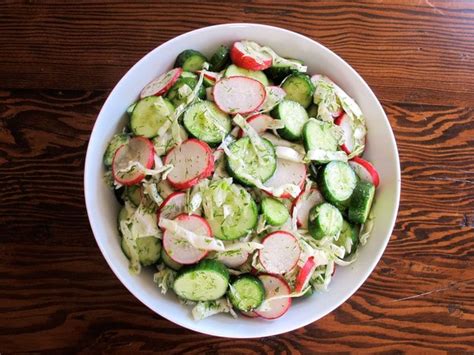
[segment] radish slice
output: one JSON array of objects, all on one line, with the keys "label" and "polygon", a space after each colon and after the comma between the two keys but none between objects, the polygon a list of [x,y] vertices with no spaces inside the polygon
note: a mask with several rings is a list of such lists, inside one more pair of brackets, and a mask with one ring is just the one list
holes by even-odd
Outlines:
[{"label": "radish slice", "polygon": [[251,50],[245,41],[238,41],[234,42],[230,50],[230,57],[233,63],[242,68],[253,70],[263,70],[269,68],[272,64],[272,58],[269,54],[256,51],[257,50]]},{"label": "radish slice", "polygon": [[[262,274],[264,275],[259,275],[259,279],[262,281],[265,291],[266,295],[266,299],[276,296],[283,296],[290,295],[291,292],[288,283],[282,278],[276,275]],[[268,302],[264,301],[264,305],[269,309],[260,310],[258,309],[254,312],[259,316],[266,319],[275,319],[282,316],[289,308],[291,304],[292,299],[289,297],[272,300]]]},{"label": "radish slice", "polygon": [[158,222],[162,218],[173,220],[179,215],[185,212],[186,198],[186,192],[174,192],[167,197],[161,204],[158,211]]},{"label": "radish slice", "polygon": [[371,182],[376,187],[378,187],[380,180],[379,175],[377,171],[373,165],[369,162],[359,157],[355,157],[349,161],[350,166],[351,166],[359,178],[364,181]]},{"label": "radish slice", "polygon": [[310,209],[317,204],[322,203],[324,199],[320,192],[316,189],[312,189],[306,192],[302,192],[293,202],[292,206],[292,210],[297,209],[297,225],[304,229],[308,229],[308,218]]},{"label": "radish slice", "polygon": [[230,255],[220,255],[216,258],[230,268],[237,268],[243,265],[247,260],[250,254],[246,251],[242,250],[240,251]]},{"label": "radish slice", "polygon": [[341,128],[343,132],[344,142],[341,146],[341,149],[348,154],[349,154],[353,151],[355,143],[354,140],[354,132],[351,125],[350,121],[350,117],[346,114],[344,114],[335,119],[335,124],[337,125]]},{"label": "radish slice", "polygon": [[234,77],[223,78],[216,83],[213,89],[213,93],[214,99],[218,107],[224,112],[234,114],[245,114],[253,112],[264,102],[266,95],[265,87],[258,81],[254,79],[242,76],[232,76]]},{"label": "radish slice", "polygon": [[120,184],[128,186],[138,184],[144,179],[145,175],[138,167],[129,167],[134,162],[141,164],[145,168],[150,169],[154,163],[154,148],[152,143],[148,138],[138,136],[130,139],[128,143],[121,146],[115,153],[112,164],[112,172],[115,180]]},{"label": "radish slice", "polygon": [[196,185],[201,179],[209,177],[211,175],[214,168],[214,160],[212,152],[210,148],[206,143],[196,139],[188,139],[179,146],[169,151],[165,158],[164,163],[167,164],[171,164],[174,166],[168,175],[168,180],[172,186],[178,189],[185,189]]},{"label": "radish slice", "polygon": [[146,85],[143,89],[140,94],[140,98],[151,96],[159,96],[167,92],[171,87],[178,79],[183,72],[183,68],[175,68],[165,73],[164,73]]},{"label": "radish slice", "polygon": [[284,231],[276,231],[268,235],[262,240],[263,248],[259,250],[259,260],[267,272],[274,274],[283,274],[289,271],[295,267],[299,259],[301,250],[297,240],[291,233]]},{"label": "radish slice", "polygon": [[[274,119],[270,116],[265,114],[258,114],[246,119],[249,124],[259,135],[265,132],[271,125]],[[240,138],[247,135],[246,134],[241,128],[239,131],[239,138]]]},{"label": "radish slice", "polygon": [[[213,72],[205,70],[203,74],[205,78],[213,82],[215,82],[219,79],[220,75],[219,73],[215,72]],[[197,73],[200,74],[203,72],[200,70],[198,70]]]},{"label": "radish slice", "polygon": [[[306,164],[300,163],[278,158],[277,161],[277,166],[275,171],[272,177],[264,183],[265,186],[270,187],[277,188],[284,185],[289,184],[293,184],[299,186],[302,190],[304,185],[306,177]],[[288,193],[285,193],[279,197],[283,198],[289,198],[292,196]]]},{"label": "radish slice", "polygon": [[255,318],[259,317],[257,313],[254,311],[240,311],[241,314],[246,317],[251,318]]},{"label": "radish slice", "polygon": [[[191,245],[190,243],[165,229],[163,236],[163,246],[168,255],[175,261],[181,264],[192,264],[198,262],[206,256],[208,252],[205,250],[200,250]],[[199,216],[193,215],[182,214],[175,218],[175,220],[179,225],[181,227],[191,231],[197,234],[203,235],[211,237],[212,236],[210,227],[206,220]]]},{"label": "radish slice", "polygon": [[308,285],[312,275],[317,266],[313,256],[312,256],[307,259],[307,260],[303,266],[300,270],[297,276],[296,281],[295,291],[300,292],[304,290]]}]

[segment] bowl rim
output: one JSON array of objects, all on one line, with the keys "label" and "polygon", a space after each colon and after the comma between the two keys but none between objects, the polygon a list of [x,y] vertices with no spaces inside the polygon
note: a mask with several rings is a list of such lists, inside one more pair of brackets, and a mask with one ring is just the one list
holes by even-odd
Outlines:
[{"label": "bowl rim", "polygon": [[90,151],[94,138],[99,119],[114,93],[121,87],[137,66],[144,62],[162,47],[168,45],[172,42],[199,33],[217,30],[221,28],[230,28],[249,27],[284,32],[305,41],[310,41],[312,45],[331,55],[351,72],[358,79],[368,92],[378,109],[383,113],[384,123],[388,128],[389,135],[387,137],[395,147],[395,201],[390,220],[390,233],[386,235],[381,247],[371,260],[370,265],[360,279],[351,287],[351,291],[344,297],[321,315],[312,317],[300,322],[289,325],[284,331],[270,332],[263,331],[264,334],[239,336],[239,334],[233,334],[232,338],[259,338],[286,333],[306,326],[326,316],[338,308],[355,294],[372,273],[384,253],[393,232],[399,208],[401,185],[401,176],[399,154],[394,134],[386,114],[380,102],[368,84],[356,70],[336,53],[311,38],[301,34],[281,27],[261,24],[234,22],[203,27],[183,33],[164,42],[147,53],[126,72],[110,92],[100,110],[91,132],[86,153],[84,172],[84,194],[88,219],[96,242],[107,263],[115,275],[130,293],[153,312],[175,324],[202,334],[231,338],[229,335],[223,335],[217,331],[204,331],[199,328],[199,322],[189,323],[163,316],[159,311],[154,309],[152,305],[134,292],[132,288],[123,280],[118,271],[114,261],[110,259],[105,251],[105,245],[101,245],[97,236],[96,218],[91,214],[93,197],[88,194],[89,188],[88,174],[90,162],[93,158]]}]

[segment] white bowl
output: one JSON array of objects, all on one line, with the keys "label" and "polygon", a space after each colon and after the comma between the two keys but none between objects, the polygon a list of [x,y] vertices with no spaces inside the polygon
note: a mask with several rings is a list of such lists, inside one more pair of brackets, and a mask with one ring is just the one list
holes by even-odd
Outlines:
[{"label": "white bowl", "polygon": [[[85,164],[84,185],[87,210],[91,226],[99,247],[112,270],[130,292],[153,311],[173,322],[187,328],[211,335],[235,338],[249,338],[269,336],[294,330],[317,320],[331,312],[356,292],[372,271],[379,260],[390,238],[397,214],[400,190],[400,174],[398,154],[394,137],[387,118],[379,102],[367,84],[350,65],[334,53],[320,44],[302,35],[280,28],[255,24],[226,24],[199,29],[179,36],[161,45],[149,53],[131,68],[112,91],[99,114],[90,138]],[[128,105],[135,101],[142,88],[154,77],[171,68],[178,53],[191,47],[208,55],[221,43],[229,44],[238,39],[249,39],[271,47],[282,56],[302,59],[308,66],[308,73],[324,73],[343,88],[361,107],[366,116],[368,128],[368,142],[365,155],[377,168],[381,179],[374,206],[375,224],[370,241],[362,248],[357,261],[351,266],[338,268],[327,292],[320,293],[307,299],[295,301],[289,311],[282,317],[273,321],[241,317],[234,319],[227,314],[217,315],[198,322],[192,320],[190,308],[180,304],[172,292],[162,295],[152,280],[152,271],[146,271],[138,276],[128,273],[128,263],[120,248],[116,221],[119,207],[112,193],[103,182],[104,167],[102,161],[102,155],[110,138],[124,126],[126,119],[124,113]]]}]

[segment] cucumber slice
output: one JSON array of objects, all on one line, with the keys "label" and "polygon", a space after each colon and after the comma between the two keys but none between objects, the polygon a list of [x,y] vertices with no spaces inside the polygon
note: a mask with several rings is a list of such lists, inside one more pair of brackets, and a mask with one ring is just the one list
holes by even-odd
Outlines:
[{"label": "cucumber slice", "polygon": [[202,101],[194,104],[186,110],[183,120],[183,124],[187,131],[193,136],[207,143],[214,145],[219,144],[222,140],[230,131],[232,127],[231,124],[231,120],[229,116],[218,108],[214,103],[207,101]]},{"label": "cucumber slice", "polygon": [[248,274],[245,274],[238,277],[230,286],[228,293],[229,300],[231,301],[232,305],[240,311],[244,311],[245,312],[253,310],[261,305],[265,297],[265,290],[262,281],[256,277]]},{"label": "cucumber slice", "polygon": [[272,110],[271,114],[274,118],[282,120],[285,126],[285,127],[278,130],[278,133],[284,138],[288,140],[293,141],[297,140],[301,138],[304,126],[308,120],[308,115],[305,109],[297,102],[285,99],[274,109]]},{"label": "cucumber slice", "polygon": [[129,117],[131,117],[133,111],[136,105],[136,102],[133,103],[127,107],[127,108],[126,112]]},{"label": "cucumber slice", "polygon": [[[204,209],[205,216],[211,228],[213,237],[224,240],[232,240],[240,238],[244,236],[257,225],[258,219],[258,212],[256,203],[248,192],[243,187],[233,184],[233,188],[227,191],[224,203],[218,206],[213,204],[209,209]],[[232,217],[225,218],[224,206],[232,207]]]},{"label": "cucumber slice", "polygon": [[225,77],[239,76],[243,76],[255,79],[262,83],[264,86],[268,86],[269,82],[266,76],[263,71],[254,71],[242,68],[232,64],[226,70],[224,74]]},{"label": "cucumber slice", "polygon": [[240,174],[246,173],[263,182],[267,181],[274,173],[276,169],[276,154],[273,144],[268,140],[262,137],[263,145],[267,148],[265,152],[261,153],[260,157],[257,155],[256,150],[249,137],[244,137],[232,143],[229,147],[233,157],[227,157],[227,169],[230,175],[234,177],[238,181],[248,186],[254,186],[254,184]]},{"label": "cucumber slice", "polygon": [[265,70],[265,72],[271,80],[272,80],[276,83],[282,82],[285,78],[293,73],[297,72],[291,64],[287,62],[289,61],[303,65],[303,61],[295,59],[287,59],[284,63],[280,62],[274,62],[271,67]]},{"label": "cucumber slice", "polygon": [[105,166],[110,167],[112,164],[115,153],[119,147],[127,143],[128,143],[129,139],[130,139],[129,135],[124,133],[120,133],[113,136],[108,145],[106,149],[103,157],[103,161]]},{"label": "cucumber slice", "polygon": [[183,266],[183,265],[175,261],[169,256],[164,248],[162,248],[161,253],[161,259],[165,265],[176,271],[180,270]]},{"label": "cucumber slice", "polygon": [[317,118],[318,116],[318,105],[317,105],[313,103],[307,108],[308,116],[313,118]]},{"label": "cucumber slice", "polygon": [[332,161],[325,166],[319,175],[318,184],[322,193],[326,200],[327,200],[342,210],[349,205],[349,202],[355,188],[358,180],[356,175],[348,163],[339,161]]},{"label": "cucumber slice", "polygon": [[226,66],[226,65],[230,63],[230,58],[229,54],[230,52],[229,47],[225,46],[226,45],[221,45],[212,56],[210,60],[211,70],[217,72],[223,70]]},{"label": "cucumber slice", "polygon": [[190,49],[187,49],[180,53],[177,58],[174,67],[181,67],[185,71],[194,72],[203,68],[203,64],[208,60],[203,54],[198,51]]},{"label": "cucumber slice", "polygon": [[215,300],[223,296],[226,292],[228,287],[229,275],[227,268],[220,262],[216,260],[205,259],[196,265],[182,269],[178,274],[174,282],[173,289],[178,296],[187,300],[194,301],[208,301]]},{"label": "cucumber slice", "polygon": [[137,102],[135,109],[133,110],[130,122],[131,128],[134,134],[138,136],[143,136],[148,138],[152,138],[156,136],[160,127],[166,122],[174,111],[174,106],[166,99],[160,96],[149,96]]},{"label": "cucumber slice", "polygon": [[[155,264],[159,261],[161,253],[161,240],[152,236],[147,237],[137,238],[136,243],[138,250],[139,261],[142,266],[149,266]],[[128,246],[125,242],[125,238],[122,238],[121,242],[121,246],[122,250],[127,258],[130,259],[130,251]]]},{"label": "cucumber slice", "polygon": [[309,76],[302,73],[296,72],[287,77],[284,81],[281,86],[287,92],[286,98],[298,102],[306,109],[313,101],[313,95],[315,91],[315,87],[312,83]]},{"label": "cucumber slice", "polygon": [[[338,141],[333,134],[333,127],[330,122],[326,122],[314,120],[309,120],[303,128],[303,140],[305,148],[308,151],[312,149],[321,149],[327,151],[338,151]],[[328,160],[318,160],[317,162],[321,164],[328,163]]]},{"label": "cucumber slice", "polygon": [[335,236],[339,234],[342,228],[343,220],[341,213],[337,208],[332,205],[328,203],[323,203],[313,207],[310,211],[308,221],[309,232],[313,238],[317,239],[321,239],[325,236]]},{"label": "cucumber slice", "polygon": [[[181,76],[172,87],[171,87],[166,96],[175,107],[179,106],[181,104],[185,103],[187,98],[191,93],[194,89],[198,82],[197,77],[189,77],[181,75]],[[204,99],[206,96],[205,86],[201,85],[198,92],[198,98]],[[189,73],[193,75],[195,74]]]},{"label": "cucumber slice", "polygon": [[356,226],[351,224],[345,220],[343,220],[342,230],[341,231],[338,238],[334,242],[336,245],[344,247],[346,251],[345,256],[352,254],[356,250],[359,243],[359,239],[358,237],[359,231]]},{"label": "cucumber slice", "polygon": [[369,182],[359,181],[356,186],[353,193],[350,201],[349,208],[348,217],[351,222],[356,223],[362,224],[366,222],[368,216],[372,205],[375,194],[375,186]]},{"label": "cucumber slice", "polygon": [[141,187],[140,185],[131,185],[133,186],[128,186],[126,189],[126,193],[128,198],[134,205],[138,207],[140,204],[142,198]]},{"label": "cucumber slice", "polygon": [[288,219],[290,215],[286,206],[279,201],[275,199],[271,198],[264,198],[261,203],[261,207],[263,215],[268,223],[273,226],[280,226],[284,224]]}]

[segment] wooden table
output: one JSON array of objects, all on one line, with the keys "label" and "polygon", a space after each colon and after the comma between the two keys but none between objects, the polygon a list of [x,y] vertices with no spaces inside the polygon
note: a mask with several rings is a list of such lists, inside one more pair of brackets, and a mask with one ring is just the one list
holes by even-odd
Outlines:
[{"label": "wooden table", "polygon": [[[353,351],[474,351],[474,1],[400,0],[389,1],[291,2],[258,1],[204,2],[143,3],[78,1],[65,3],[32,0],[1,2],[0,11],[0,353],[37,351],[46,353],[163,351],[196,353]],[[283,26],[317,40],[347,60],[367,80],[386,110],[398,143],[402,172],[402,195],[397,224],[382,260],[360,290],[336,311],[317,322],[291,333],[258,340],[236,340],[215,338],[188,331],[152,313],[126,290],[107,266],[95,242],[86,216],[82,180],[86,147],[96,116],[109,91],[132,64],[153,48],[183,32],[209,25],[241,21]]]}]

